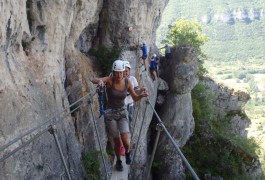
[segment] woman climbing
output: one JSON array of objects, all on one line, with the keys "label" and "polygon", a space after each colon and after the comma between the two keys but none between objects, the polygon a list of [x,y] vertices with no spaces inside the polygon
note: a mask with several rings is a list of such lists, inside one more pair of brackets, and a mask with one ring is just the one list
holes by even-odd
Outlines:
[{"label": "woman climbing", "polygon": [[112,69],[113,73],[113,77],[94,78],[91,83],[102,85],[106,84],[108,88],[108,101],[107,108],[104,115],[107,126],[108,133],[114,140],[114,149],[117,159],[115,167],[118,171],[122,171],[123,169],[121,158],[120,149],[121,145],[123,144],[125,148],[125,152],[126,164],[131,164],[130,149],[130,141],[129,139],[130,135],[129,126],[129,122],[126,108],[124,103],[124,99],[125,99],[127,95],[127,90],[132,97],[134,101],[137,101],[144,97],[148,97],[148,93],[145,91],[138,95],[134,92],[133,86],[131,82],[128,78],[124,78],[123,73],[125,69],[124,61],[120,60],[116,60],[113,64]]}]

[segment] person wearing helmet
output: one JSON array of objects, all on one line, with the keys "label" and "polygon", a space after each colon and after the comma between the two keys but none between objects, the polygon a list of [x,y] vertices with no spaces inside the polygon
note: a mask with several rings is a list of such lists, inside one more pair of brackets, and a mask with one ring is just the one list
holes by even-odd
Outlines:
[{"label": "person wearing helmet", "polygon": [[[130,75],[131,66],[129,62],[128,61],[124,61],[125,66],[124,77],[129,79],[132,83],[134,89],[137,94],[141,94],[145,89],[146,88],[139,88],[139,85],[135,77]],[[127,107],[127,109],[129,113],[129,119],[131,123],[132,119],[133,109],[134,102],[130,94],[128,93],[126,98],[125,99],[125,104]]]},{"label": "person wearing helmet", "polygon": [[[138,83],[135,77],[130,75],[130,72],[131,66],[129,62],[130,61],[124,61],[125,69],[124,74],[124,78],[127,78],[132,82],[133,88],[137,93],[137,91],[139,87]],[[132,127],[131,129],[132,120],[133,106],[133,102],[134,102],[130,94],[129,93],[128,91],[127,94],[127,95],[125,99],[125,105],[127,109],[128,113],[129,123],[129,127],[131,131]],[[122,144],[121,149],[121,155],[123,155],[124,157],[125,153],[124,147]]]},{"label": "person wearing helmet", "polygon": [[146,62],[145,62],[148,55],[147,54],[147,47],[145,43],[144,42],[141,46],[142,54],[141,58],[144,66],[145,68],[146,71]]},{"label": "person wearing helmet", "polygon": [[150,60],[150,70],[152,77],[153,80],[155,81],[156,80],[158,75],[157,66],[156,54],[153,54]]},{"label": "person wearing helmet", "polygon": [[96,78],[91,80],[92,83],[101,85],[106,84],[108,87],[108,101],[104,116],[107,127],[108,134],[114,139],[114,149],[117,159],[115,167],[118,171],[122,171],[123,169],[121,158],[120,149],[122,142],[125,148],[125,152],[126,164],[131,164],[130,149],[130,142],[129,138],[130,134],[129,128],[129,124],[127,116],[127,112],[124,101],[127,95],[127,90],[132,97],[134,101],[137,101],[144,97],[147,97],[148,95],[147,91],[144,91],[140,94],[136,94],[133,88],[132,82],[123,76],[125,68],[124,62],[121,60],[115,60],[112,67],[113,75],[114,76],[110,77]]}]

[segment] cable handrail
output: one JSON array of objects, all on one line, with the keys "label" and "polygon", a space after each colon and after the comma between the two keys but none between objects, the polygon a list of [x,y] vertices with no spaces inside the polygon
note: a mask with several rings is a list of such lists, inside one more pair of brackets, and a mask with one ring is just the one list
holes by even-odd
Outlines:
[{"label": "cable handrail", "polygon": [[[59,116],[65,111],[68,110],[84,99],[91,97],[91,98],[97,93],[95,92],[92,96],[91,93],[88,93],[67,107],[53,115],[53,116],[46,121],[33,128],[22,134],[18,136],[17,137],[6,144],[0,147],[0,152],[3,151],[20,140],[26,136],[39,129],[43,128],[44,125],[48,125],[46,127],[35,134],[35,135],[25,142],[24,142],[13,150],[4,155],[0,158],[0,162],[4,161],[5,160],[14,154],[18,151],[26,146],[38,138],[43,134],[51,129],[51,126],[56,124],[62,121],[65,117],[54,120],[55,119]],[[181,158],[182,159],[194,178],[194,179],[199,180],[198,176],[192,168],[187,160],[181,151],[177,144],[168,131],[163,123],[160,118],[150,101],[149,97],[147,97],[147,101],[146,101],[151,107],[153,111],[157,118],[160,125],[163,129],[170,140],[173,144]],[[66,115],[67,115],[75,111],[80,108],[83,104],[84,103],[80,103],[79,105],[72,110],[69,111]],[[142,83],[143,84],[142,74],[140,74],[140,78]],[[102,116],[103,115],[100,115],[98,119]],[[93,115],[93,120],[95,120],[94,116]],[[71,179],[70,175],[68,179]],[[134,158],[136,153],[135,151],[134,156]],[[107,179],[108,177],[108,172],[107,174]],[[100,149],[102,151],[101,146]],[[62,160],[64,160],[63,158],[62,156]],[[105,167],[105,163],[104,161],[104,165]],[[141,135],[140,133],[139,136]],[[105,169],[106,171],[106,166]],[[67,167],[66,170],[67,172]]]},{"label": "cable handrail", "polygon": [[[163,129],[170,140],[174,146],[181,158],[184,162],[187,167],[191,173],[193,177],[195,180],[199,180],[199,178],[191,166],[186,158],[183,154],[175,141],[171,135],[166,128],[159,116],[154,108],[154,107],[151,103],[149,98],[147,95],[147,101],[151,107],[154,113],[155,114],[160,125]],[[143,84],[142,74],[140,74],[140,78],[142,83]]]},{"label": "cable handrail", "polygon": [[99,148],[100,150],[103,163],[103,164],[105,171],[107,179],[108,180],[109,180],[109,176],[108,174],[106,165],[105,160],[103,153],[103,152],[100,140],[99,139],[99,134],[95,119],[94,113],[92,107],[92,102],[93,101],[89,102],[89,105],[93,120],[93,122],[95,129],[96,134],[99,146]]},{"label": "cable handrail", "polygon": [[159,122],[159,123],[163,129],[170,140],[173,144],[179,154],[181,158],[182,159],[189,170],[194,178],[194,179],[199,180],[199,178],[187,160],[183,154],[175,141],[171,135],[168,131],[163,123],[160,118],[150,101],[148,97],[147,99],[148,99],[147,101],[151,107],[157,118]]},{"label": "cable handrail", "polygon": [[[30,134],[36,130],[40,129],[40,128],[49,123],[53,122],[53,124],[56,124],[62,120],[52,120],[54,119],[60,115],[65,111],[69,109],[66,108],[70,108],[72,107],[82,100],[88,97],[91,93],[87,93],[87,94],[70,105],[59,112],[55,114],[50,118],[46,121],[40,124],[24,133],[18,136],[6,144],[0,147],[0,152],[6,149],[12,145],[26,136]],[[79,106],[69,112],[71,113],[77,110],[82,104],[79,105]],[[90,97],[92,97],[97,93],[95,93]],[[18,152],[16,151],[15,151],[17,148],[16,149],[12,151],[13,153],[13,151]],[[0,160],[1,161],[2,161],[2,157]],[[24,144],[23,142],[22,145]],[[33,139],[32,137],[31,139]],[[27,140],[26,142],[28,142]],[[30,142],[32,142],[31,140]],[[19,149],[21,149],[20,147]]]},{"label": "cable handrail", "polygon": [[48,131],[49,127],[48,125],[46,128],[40,131],[36,134],[29,140],[25,142],[10,152],[7,152],[9,153],[3,155],[0,159],[0,162],[3,162],[4,161],[11,156],[17,152],[21,149],[25,147],[29,144],[35,140],[47,131]]}]

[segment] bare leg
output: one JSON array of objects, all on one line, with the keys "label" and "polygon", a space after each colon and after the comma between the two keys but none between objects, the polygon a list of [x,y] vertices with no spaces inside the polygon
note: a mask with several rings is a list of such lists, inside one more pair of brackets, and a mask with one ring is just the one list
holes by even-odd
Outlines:
[{"label": "bare leg", "polygon": [[131,133],[122,133],[121,135],[121,139],[125,149],[127,153],[130,152],[130,145],[129,134]]},{"label": "bare leg", "polygon": [[114,138],[114,142],[115,144],[114,149],[117,159],[120,160],[121,158],[120,148],[122,144],[121,138],[119,136],[118,138]]},{"label": "bare leg", "polygon": [[152,70],[152,79],[155,80],[157,79],[157,75],[155,70]]},{"label": "bare leg", "polygon": [[143,59],[143,63],[145,68],[146,71],[147,69],[146,64],[145,60],[146,62],[146,59]]},{"label": "bare leg", "polygon": [[121,133],[121,138],[123,142],[123,144],[125,148],[126,152],[125,151],[126,164],[129,165],[130,165],[132,160],[131,161],[130,152],[130,138],[129,140],[130,133],[123,133],[122,135]]}]

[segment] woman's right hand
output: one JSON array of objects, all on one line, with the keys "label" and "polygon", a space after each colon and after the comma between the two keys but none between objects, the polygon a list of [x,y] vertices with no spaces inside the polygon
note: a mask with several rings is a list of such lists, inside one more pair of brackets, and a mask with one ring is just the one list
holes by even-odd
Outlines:
[{"label": "woman's right hand", "polygon": [[99,80],[98,85],[100,86],[104,86],[104,82],[101,80]]}]

